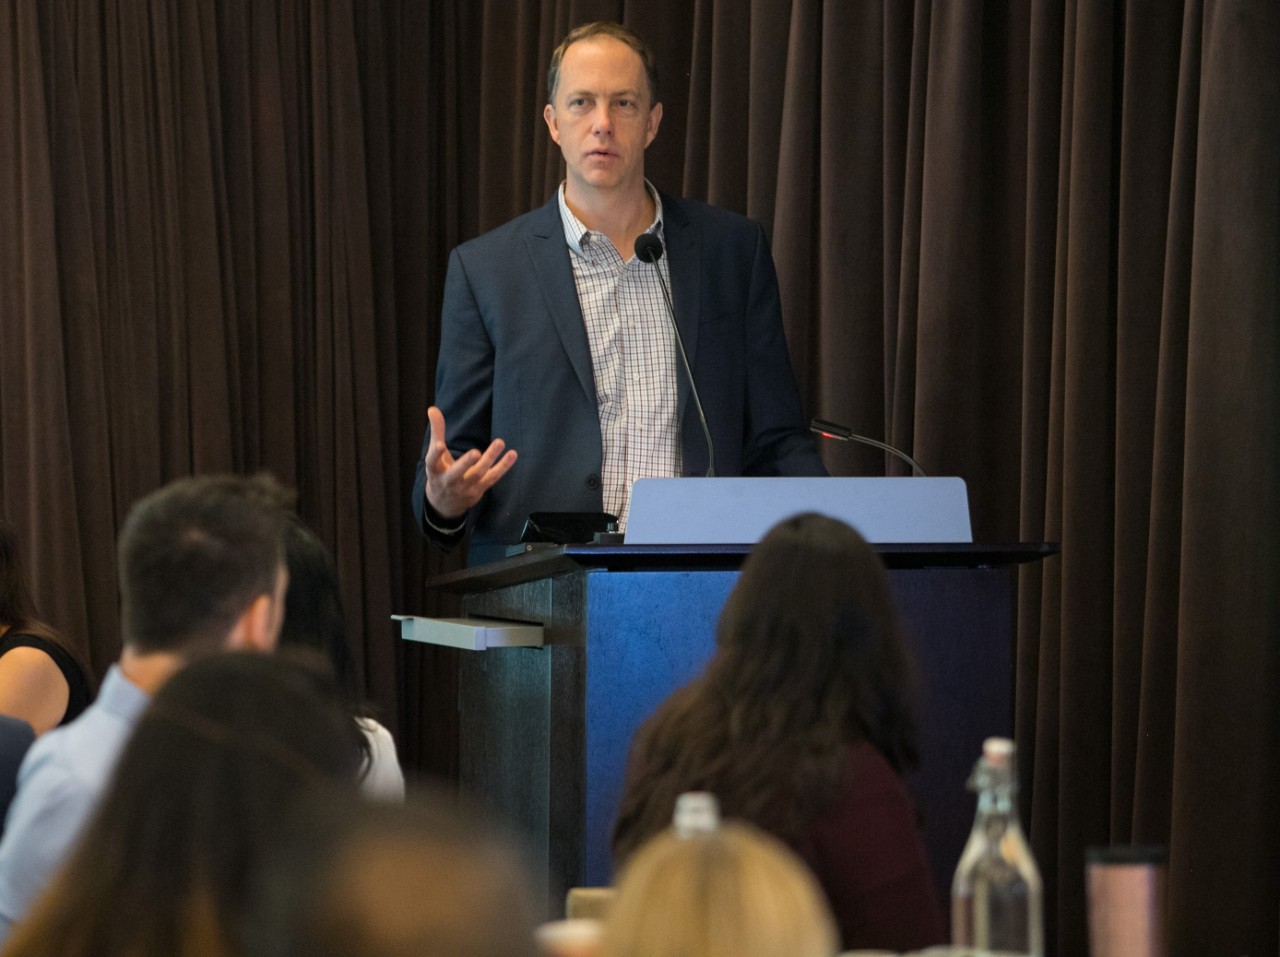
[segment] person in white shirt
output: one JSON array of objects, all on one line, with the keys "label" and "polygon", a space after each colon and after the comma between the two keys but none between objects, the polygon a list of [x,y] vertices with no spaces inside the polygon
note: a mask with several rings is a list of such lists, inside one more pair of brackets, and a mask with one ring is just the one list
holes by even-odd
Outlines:
[{"label": "person in white shirt", "polygon": [[367,759],[361,782],[365,796],[396,801],[404,799],[405,780],[397,755],[395,742],[389,730],[377,721],[365,699],[347,633],[345,615],[336,573],[331,557],[322,542],[302,520],[293,516],[286,527],[285,549],[289,580],[285,604],[285,615],[279,640],[281,647],[310,647],[322,653],[332,666],[334,675],[347,700],[354,719],[367,741]]}]

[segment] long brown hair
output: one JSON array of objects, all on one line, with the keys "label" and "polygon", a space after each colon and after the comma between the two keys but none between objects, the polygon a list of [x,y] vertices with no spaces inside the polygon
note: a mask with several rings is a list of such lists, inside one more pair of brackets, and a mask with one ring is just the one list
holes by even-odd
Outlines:
[{"label": "long brown hair", "polygon": [[101,802],[71,854],[25,920],[16,925],[3,950],[5,957],[101,957],[163,954],[178,957],[217,957],[242,953],[243,921],[249,902],[251,876],[261,856],[274,841],[293,806],[314,794],[353,794],[361,758],[358,734],[321,662],[296,655],[223,652],[188,665],[163,685],[131,735]]},{"label": "long brown hair", "polygon": [[621,858],[669,823],[677,794],[700,789],[716,793],[726,816],[741,818],[785,836],[796,833],[831,801],[840,785],[850,744],[869,741],[900,773],[913,767],[918,757],[914,667],[895,615],[883,564],[861,535],[844,523],[816,514],[803,514],[777,524],[750,555],[718,621],[716,653],[703,675],[668,698],[638,732],[631,751],[631,771],[614,833],[614,854]]},{"label": "long brown hair", "polygon": [[29,631],[32,627],[48,629],[36,617],[21,559],[16,532],[7,521],[0,519],[0,626],[7,626],[13,630]]}]

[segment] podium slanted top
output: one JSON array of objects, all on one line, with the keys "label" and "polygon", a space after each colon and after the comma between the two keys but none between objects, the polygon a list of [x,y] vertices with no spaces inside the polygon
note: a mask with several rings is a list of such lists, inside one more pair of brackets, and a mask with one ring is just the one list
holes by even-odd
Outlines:
[{"label": "podium slanted top", "polygon": [[858,530],[870,543],[971,543],[972,539],[966,484],[958,477],[752,477],[744,478],[645,478],[633,483],[625,543],[631,545],[755,544],[780,520],[804,512],[816,512],[844,521]]}]

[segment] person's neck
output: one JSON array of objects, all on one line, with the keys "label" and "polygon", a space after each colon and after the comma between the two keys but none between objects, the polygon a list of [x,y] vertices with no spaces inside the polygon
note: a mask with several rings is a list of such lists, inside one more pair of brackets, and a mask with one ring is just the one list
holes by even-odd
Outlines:
[{"label": "person's neck", "polygon": [[636,187],[624,191],[596,192],[575,190],[571,181],[566,184],[565,200],[570,210],[587,229],[604,234],[613,244],[625,261],[632,255],[635,238],[648,229],[656,214],[656,203],[642,179]]},{"label": "person's neck", "polygon": [[139,652],[126,646],[122,651],[118,664],[121,671],[126,679],[139,688],[152,695],[171,677],[186,664],[186,658],[174,652]]}]

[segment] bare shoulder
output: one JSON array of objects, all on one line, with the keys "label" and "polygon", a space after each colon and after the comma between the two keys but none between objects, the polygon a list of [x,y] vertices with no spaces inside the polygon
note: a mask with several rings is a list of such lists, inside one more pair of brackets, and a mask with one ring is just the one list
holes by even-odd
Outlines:
[{"label": "bare shoulder", "polygon": [[39,735],[59,724],[66,711],[70,693],[66,679],[52,657],[43,650],[28,646],[17,646],[0,655],[0,712],[28,721]]}]

